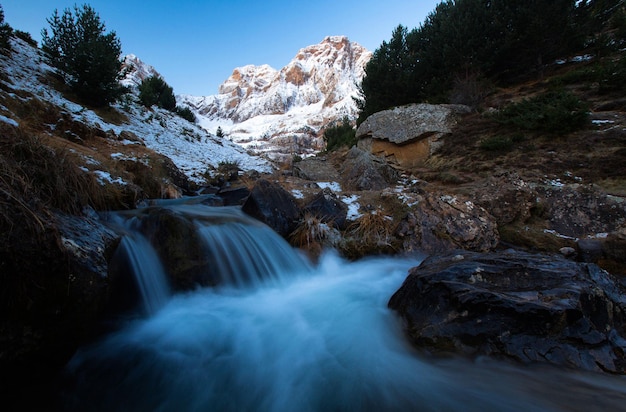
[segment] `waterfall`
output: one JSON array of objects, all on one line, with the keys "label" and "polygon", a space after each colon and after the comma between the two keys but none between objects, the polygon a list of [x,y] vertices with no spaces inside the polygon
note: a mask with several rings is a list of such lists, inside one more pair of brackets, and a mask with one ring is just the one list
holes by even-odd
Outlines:
[{"label": "waterfall", "polygon": [[140,293],[143,306],[146,313],[151,315],[164,306],[170,296],[168,283],[164,269],[156,252],[146,238],[138,233],[133,233],[123,237],[119,247],[122,254],[126,256],[128,263],[136,281]]},{"label": "waterfall", "polygon": [[[435,358],[419,352],[409,345],[399,320],[386,306],[389,297],[398,289],[410,268],[419,264],[420,258],[379,258],[348,262],[331,253],[324,254],[315,268],[303,261],[300,255],[263,227],[241,216],[238,210],[212,210],[185,206],[184,214],[194,222],[207,252],[222,256],[219,270],[224,270],[230,286],[215,288],[207,287],[172,295],[166,305],[149,317],[134,319],[99,342],[79,350],[67,366],[67,380],[64,395],[66,409],[72,411],[137,411],[141,410],[178,411],[427,411],[542,410],[546,411],[621,410],[626,403],[626,380],[622,377],[570,371],[547,367],[527,367],[485,359]],[[300,263],[307,269],[294,277]]]},{"label": "waterfall", "polygon": [[308,268],[306,261],[298,254],[281,238],[266,227],[252,226],[239,223],[231,223],[227,225],[199,225],[199,231],[205,243],[205,249],[211,260],[215,262],[221,279],[227,284],[237,286],[258,285],[263,282],[277,281],[286,273],[293,274]]},{"label": "waterfall", "polygon": [[[158,206],[127,212],[110,213],[109,220],[113,227],[123,235],[119,248],[119,253],[124,256],[137,285],[145,312],[152,315],[166,303],[171,294],[168,279],[173,276],[161,262],[166,256],[159,256],[157,249],[162,249],[160,241],[170,242],[166,233],[150,240],[141,231],[160,232],[159,226],[165,224],[156,217],[160,210],[169,212],[166,217],[175,219],[178,224],[187,226],[187,234],[197,239],[197,245],[190,241],[190,248],[201,247],[204,266],[204,278],[209,278],[218,285],[236,287],[252,287],[269,282],[273,283],[280,282],[282,278],[296,275],[311,270],[310,263],[283,239],[267,226],[245,214],[237,207],[214,207],[203,205],[196,199],[189,200],[161,201]],[[199,260],[196,256],[188,258]]]}]

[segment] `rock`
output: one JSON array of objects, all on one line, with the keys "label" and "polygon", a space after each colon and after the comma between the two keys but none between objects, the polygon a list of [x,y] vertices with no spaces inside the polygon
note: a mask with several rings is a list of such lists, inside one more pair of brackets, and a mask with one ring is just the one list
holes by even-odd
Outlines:
[{"label": "rock", "polygon": [[531,215],[532,208],[536,205],[537,193],[515,173],[504,173],[489,177],[484,184],[478,187],[472,187],[473,198],[476,203],[488,211],[496,220],[499,225],[505,225],[514,222],[525,222]]},{"label": "rock", "polygon": [[212,277],[210,269],[211,265],[206,259],[206,255],[196,227],[193,221],[169,209],[158,207],[146,208],[146,215],[141,217],[140,230],[155,248],[169,276],[171,284],[174,290],[189,290],[201,285],[205,286],[218,284],[217,278]]},{"label": "rock", "polygon": [[528,253],[509,250],[505,252],[482,254],[464,251],[428,258],[418,267],[412,269],[404,283],[389,301],[389,307],[397,311],[406,322],[406,327],[411,340],[419,347],[437,353],[453,352],[468,355],[485,355],[528,363],[546,363],[568,367],[622,374],[626,373],[626,292],[612,276],[594,264],[577,263],[562,257]]},{"label": "rock", "polygon": [[250,194],[250,190],[246,187],[242,187],[232,188],[220,188],[216,195],[223,199],[223,205],[227,206],[242,205]]},{"label": "rock", "polygon": [[130,131],[124,130],[120,132],[119,136],[119,140],[122,141],[126,141],[130,142],[134,144],[138,144],[144,146],[145,146],[145,144],[142,139],[141,139],[134,133]]},{"label": "rock", "polygon": [[581,262],[593,263],[597,262],[603,255],[602,244],[601,240],[595,239],[579,239],[576,243],[576,245]]},{"label": "rock", "polygon": [[293,166],[294,176],[304,179],[319,182],[337,182],[340,180],[340,176],[332,164],[324,158],[312,157],[294,163]]},{"label": "rock", "polygon": [[241,208],[244,212],[268,225],[279,234],[286,238],[296,227],[301,214],[294,197],[279,185],[268,181],[264,179],[259,179],[251,191],[250,195]]},{"label": "rock", "polygon": [[469,107],[461,105],[447,105],[413,104],[379,112],[368,117],[357,129],[358,147],[368,152],[391,159],[403,167],[412,167],[422,163],[442,144],[438,141],[445,135],[450,133],[457,122],[458,116],[472,111]]},{"label": "rock", "polygon": [[495,219],[482,208],[463,198],[432,192],[423,192],[415,206],[398,225],[394,233],[401,243],[400,249],[406,251],[419,251],[427,253],[437,253],[454,249],[461,249],[477,251],[487,251],[492,250],[498,245],[499,236]]},{"label": "rock", "polygon": [[71,253],[73,259],[78,266],[82,268],[80,272],[86,272],[94,274],[106,279],[108,272],[108,261],[113,250],[119,241],[119,236],[103,224],[95,211],[90,208],[85,208],[83,216],[75,216],[57,213],[56,219],[63,246],[65,250]]},{"label": "rock", "polygon": [[396,182],[398,178],[398,172],[387,164],[385,160],[370,154],[356,147],[352,147],[347,154],[346,159],[340,168],[340,173],[346,183],[347,187],[352,190],[381,190]]},{"label": "rock", "polygon": [[608,234],[606,239],[603,245],[603,249],[604,255],[608,258],[620,263],[625,264],[626,262],[626,226],[614,232]]},{"label": "rock", "polygon": [[330,189],[326,188],[318,193],[303,209],[305,213],[308,213],[318,218],[323,223],[331,224],[336,228],[342,230],[346,228],[347,220],[347,208],[346,204],[339,200],[335,194]]},{"label": "rock", "polygon": [[550,229],[555,230],[558,234],[577,238],[615,231],[626,224],[626,204],[611,197],[594,186],[588,185],[569,185],[565,186],[538,186],[536,189],[547,209],[545,213],[549,217]]},{"label": "rock", "polygon": [[[12,405],[12,396],[21,401],[36,394],[46,399],[46,391],[52,391],[58,372],[81,344],[94,337],[110,298],[110,285],[113,279],[108,276],[108,261],[120,238],[107,228],[93,211],[87,210],[79,217],[55,211],[41,212],[33,207],[33,217],[37,213],[42,230],[34,235],[28,221],[24,218],[9,231],[1,231],[0,242],[3,246],[0,250],[0,380],[3,384],[5,404]],[[46,404],[45,409],[54,410],[54,405]],[[18,207],[12,212],[19,218]]]},{"label": "rock", "polygon": [[570,247],[563,247],[559,249],[559,251],[563,256],[567,258],[571,258],[575,257],[577,253],[575,248]]}]

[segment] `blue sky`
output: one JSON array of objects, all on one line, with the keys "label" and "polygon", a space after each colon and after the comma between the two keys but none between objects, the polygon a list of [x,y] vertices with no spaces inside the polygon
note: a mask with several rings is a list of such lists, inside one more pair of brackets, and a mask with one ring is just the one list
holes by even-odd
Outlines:
[{"label": "blue sky", "polygon": [[90,1],[38,0],[0,0],[6,20],[13,28],[29,32],[39,42],[41,29],[49,26],[46,21],[56,9],[61,11],[76,4],[88,3],[98,12],[108,31],[114,30],[121,40],[124,54],[132,53],[158,70],[177,94],[208,95],[217,93],[217,88],[231,73],[234,68],[249,64],[268,64],[277,69],[286,65],[301,48],[318,43],[329,35],[343,35],[373,51],[385,40],[389,40],[393,30],[399,23],[411,28],[417,27],[441,0],[408,1],[404,0],[321,0],[313,2],[232,0],[228,1],[202,1],[184,0],[170,1],[94,0]]}]

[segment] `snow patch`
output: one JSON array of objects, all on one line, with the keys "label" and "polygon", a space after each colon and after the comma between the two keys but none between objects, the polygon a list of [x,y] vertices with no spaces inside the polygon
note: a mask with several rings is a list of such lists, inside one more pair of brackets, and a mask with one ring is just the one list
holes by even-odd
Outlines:
[{"label": "snow patch", "polygon": [[104,171],[98,170],[94,170],[93,173],[97,176],[98,182],[102,185],[104,185],[108,183],[111,184],[127,185],[127,183],[120,177],[114,179],[110,174],[110,173]]},{"label": "snow patch", "polygon": [[340,184],[336,182],[317,182],[317,184],[320,188],[324,189],[328,188],[334,192],[341,192],[342,190]]},{"label": "snow patch", "polygon": [[14,127],[19,127],[19,126],[18,122],[10,118],[0,115],[0,121],[4,123],[8,124]]},{"label": "snow patch", "polygon": [[363,215],[359,211],[360,205],[357,201],[360,197],[357,195],[352,195],[350,196],[341,196],[340,199],[342,202],[348,206],[347,219],[353,221],[357,219]]}]

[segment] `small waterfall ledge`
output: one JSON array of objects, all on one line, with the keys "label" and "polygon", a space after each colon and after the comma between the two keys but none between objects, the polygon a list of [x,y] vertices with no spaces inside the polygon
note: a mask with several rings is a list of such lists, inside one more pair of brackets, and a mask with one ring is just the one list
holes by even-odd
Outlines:
[{"label": "small waterfall ledge", "polygon": [[285,277],[311,271],[310,262],[266,225],[247,215],[238,207],[215,207],[204,205],[195,198],[184,201],[161,201],[158,205],[131,211],[111,212],[107,219],[123,237],[115,257],[117,261],[113,266],[133,275],[145,312],[150,315],[163,306],[173,292],[192,289],[205,286],[220,286],[241,288],[256,287],[264,283],[278,283]]}]

